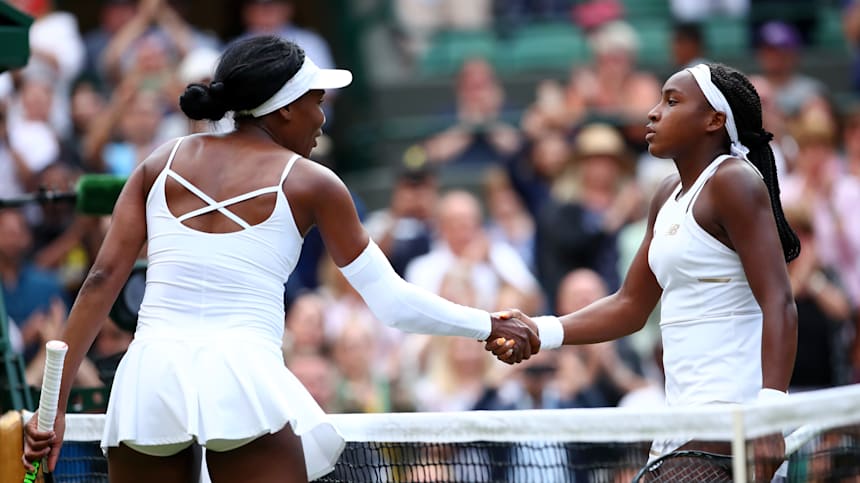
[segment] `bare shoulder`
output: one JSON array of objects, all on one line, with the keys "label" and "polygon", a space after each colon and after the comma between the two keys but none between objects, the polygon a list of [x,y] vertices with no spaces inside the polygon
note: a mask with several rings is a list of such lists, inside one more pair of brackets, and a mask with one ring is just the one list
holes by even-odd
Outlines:
[{"label": "bare shoulder", "polygon": [[768,207],[770,202],[768,189],[762,177],[756,168],[749,162],[736,158],[730,158],[720,165],[708,183],[711,194],[719,206],[725,206],[730,209],[743,206],[750,207],[760,204]]},{"label": "bare shoulder", "polygon": [[307,158],[299,157],[295,162],[288,177],[285,181],[284,189],[294,196],[299,196],[303,198],[325,198],[347,190],[344,183],[337,174],[327,167]]},{"label": "bare shoulder", "polygon": [[179,141],[182,139],[184,144],[189,142],[189,138],[175,138],[165,142],[152,151],[140,164],[140,169],[143,171],[145,192],[148,192],[159,173],[163,170],[167,163],[170,153]]}]

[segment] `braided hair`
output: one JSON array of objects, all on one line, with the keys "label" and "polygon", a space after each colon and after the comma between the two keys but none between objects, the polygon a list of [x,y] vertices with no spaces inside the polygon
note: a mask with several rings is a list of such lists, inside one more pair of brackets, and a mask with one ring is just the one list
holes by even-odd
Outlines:
[{"label": "braided hair", "polygon": [[744,74],[730,67],[720,64],[709,64],[712,81],[725,96],[731,108],[738,131],[739,140],[750,149],[748,158],[761,173],[768,190],[785,260],[789,262],[800,254],[800,242],[796,234],[786,220],[781,203],[774,155],[769,143],[774,136],[763,129],[761,101],[755,88]]}]

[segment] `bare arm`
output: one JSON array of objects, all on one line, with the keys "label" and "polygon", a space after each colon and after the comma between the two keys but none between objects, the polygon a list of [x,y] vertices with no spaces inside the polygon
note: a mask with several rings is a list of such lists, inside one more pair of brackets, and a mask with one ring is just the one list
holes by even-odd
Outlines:
[{"label": "bare arm", "polygon": [[58,408],[63,412],[66,406],[74,376],[107,317],[110,309],[123,285],[126,281],[146,239],[144,172],[146,164],[142,164],[133,173],[125,185],[118,199],[110,228],[93,266],[88,275],[73,306],[65,329],[61,338],[68,344],[69,348],[64,368]]},{"label": "bare arm", "polygon": [[560,317],[564,330],[564,344],[572,345],[596,343],[616,339],[640,330],[644,325],[660,298],[662,291],[648,264],[648,256],[656,214],[679,182],[676,175],[665,179],[651,203],[646,234],[621,287],[617,292],[601,299],[578,311]]},{"label": "bare arm", "polygon": [[740,259],[753,294],[761,308],[763,317],[761,357],[763,387],[783,391],[787,390],[793,370],[797,341],[797,314],[780,240],[774,220],[767,188],[759,176],[745,163],[724,163],[709,182],[713,208],[718,220],[725,231]]}]

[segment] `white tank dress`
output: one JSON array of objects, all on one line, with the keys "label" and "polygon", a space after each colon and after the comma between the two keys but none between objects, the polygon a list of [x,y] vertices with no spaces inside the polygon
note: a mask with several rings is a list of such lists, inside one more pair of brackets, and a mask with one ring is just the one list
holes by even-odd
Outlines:
[{"label": "white tank dress", "polygon": [[[183,139],[179,139],[147,196],[148,262],[146,287],[134,340],[119,365],[111,392],[101,446],[105,450],[126,441],[138,445],[162,445],[184,442],[192,438],[205,447],[210,440],[242,440],[280,431],[288,423],[301,439],[310,480],[330,472],[344,447],[344,440],[309,393],[284,364],[281,349],[284,319],[283,298],[284,284],[297,263],[303,239],[296,226],[282,185],[298,155],[289,160],[278,183],[218,203],[171,169],[172,160]],[[252,226],[228,210],[229,205],[268,193],[276,193],[275,209],[267,220]],[[165,181],[170,176],[207,203],[205,207],[175,218],[166,204]],[[209,234],[184,226],[181,221],[216,210],[233,219],[243,229],[231,233]]]},{"label": "white tank dress", "polygon": [[[738,254],[716,239],[699,225],[693,214],[693,207],[704,185],[729,156],[720,156],[704,169],[693,185],[680,196],[680,183],[658,212],[653,229],[653,236],[648,255],[649,265],[662,289],[660,323],[664,354],[666,404],[670,406],[686,406],[717,403],[743,403],[755,400],[762,385],[761,349],[762,337],[762,312],[753,295]],[[670,451],[683,442],[655,442],[652,457]]]}]

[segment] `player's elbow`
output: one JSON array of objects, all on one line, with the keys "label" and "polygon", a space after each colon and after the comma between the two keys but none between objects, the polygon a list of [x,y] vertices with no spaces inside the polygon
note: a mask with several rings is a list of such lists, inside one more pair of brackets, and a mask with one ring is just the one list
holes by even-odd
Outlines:
[{"label": "player's elbow", "polygon": [[609,307],[613,307],[618,311],[618,315],[617,319],[623,321],[626,334],[631,334],[640,330],[645,326],[654,307],[648,307],[635,297],[629,295],[629,293],[622,290],[614,294],[609,297],[617,299],[608,304]]}]

